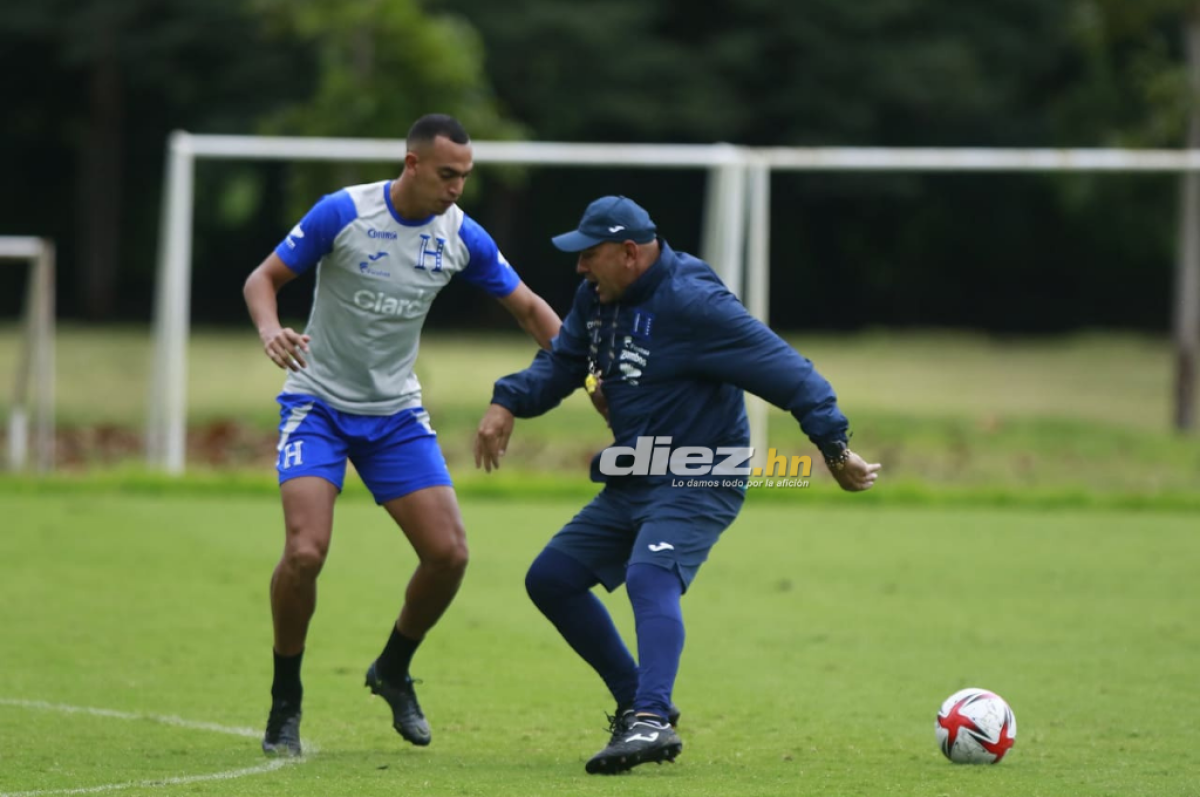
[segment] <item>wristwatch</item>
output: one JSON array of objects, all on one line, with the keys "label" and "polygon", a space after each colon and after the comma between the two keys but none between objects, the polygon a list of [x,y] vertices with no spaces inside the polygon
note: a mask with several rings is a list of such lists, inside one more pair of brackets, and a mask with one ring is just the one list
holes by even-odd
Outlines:
[{"label": "wristwatch", "polygon": [[851,453],[846,442],[840,441],[832,441],[821,445],[820,450],[828,467],[833,471],[841,471],[845,466],[849,459]]}]

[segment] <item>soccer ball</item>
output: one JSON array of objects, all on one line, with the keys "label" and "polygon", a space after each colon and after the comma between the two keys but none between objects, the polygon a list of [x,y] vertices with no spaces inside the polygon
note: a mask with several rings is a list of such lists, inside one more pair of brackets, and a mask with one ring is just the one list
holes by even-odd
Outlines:
[{"label": "soccer ball", "polygon": [[936,739],[942,752],[952,763],[993,764],[1001,761],[1014,744],[1017,730],[1015,715],[1004,699],[992,692],[977,688],[967,688],[954,693],[942,703],[935,722]]}]

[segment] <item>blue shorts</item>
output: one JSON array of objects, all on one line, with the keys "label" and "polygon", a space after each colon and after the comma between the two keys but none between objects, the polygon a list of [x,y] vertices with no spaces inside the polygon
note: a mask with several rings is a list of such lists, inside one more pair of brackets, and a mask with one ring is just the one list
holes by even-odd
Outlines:
[{"label": "blue shorts", "polygon": [[427,413],[420,407],[405,409],[393,415],[382,416],[358,415],[341,412],[313,396],[297,394],[280,394],[281,416],[277,468],[280,484],[300,476],[318,476],[342,490],[348,458],[379,505],[429,486],[453,484]]},{"label": "blue shorts", "polygon": [[734,521],[744,502],[745,492],[738,488],[682,489],[664,485],[648,486],[610,483],[548,542],[547,546],[568,555],[590,569],[609,592],[624,583],[626,566],[637,563],[648,563],[676,572],[686,590],[722,533]]}]

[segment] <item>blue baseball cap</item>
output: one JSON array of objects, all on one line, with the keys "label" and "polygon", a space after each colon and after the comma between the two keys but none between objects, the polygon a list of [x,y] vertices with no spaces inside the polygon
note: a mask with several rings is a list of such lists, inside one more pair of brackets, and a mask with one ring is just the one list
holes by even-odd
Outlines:
[{"label": "blue baseball cap", "polygon": [[633,200],[623,196],[606,196],[592,202],[584,212],[577,229],[551,238],[553,245],[564,252],[579,252],[603,242],[620,242],[631,240],[639,244],[648,243],[656,238],[656,227],[647,212]]}]

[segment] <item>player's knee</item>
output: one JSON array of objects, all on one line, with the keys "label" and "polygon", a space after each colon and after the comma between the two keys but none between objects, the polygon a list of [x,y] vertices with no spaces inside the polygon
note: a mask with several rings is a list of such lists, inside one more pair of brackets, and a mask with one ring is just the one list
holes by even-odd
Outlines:
[{"label": "player's knee", "polygon": [[445,560],[444,567],[460,575],[465,571],[469,563],[470,556],[468,547],[464,538],[454,546]]},{"label": "player's knee", "polygon": [[526,574],[525,585],[527,593],[534,604],[540,607],[549,606],[571,595],[587,591],[595,580],[590,573],[575,561],[555,550],[547,548],[534,560]]},{"label": "player's knee", "polygon": [[445,573],[460,575],[465,572],[469,561],[469,549],[464,535],[453,535],[436,545],[422,557],[422,564],[427,567]]},{"label": "player's knee", "polygon": [[285,567],[293,573],[302,576],[314,578],[320,573],[326,559],[327,551],[324,547],[310,541],[294,539],[287,544],[283,557]]},{"label": "player's knee", "polygon": [[555,583],[538,564],[539,560],[535,560],[526,573],[525,582],[526,592],[534,604],[538,606],[546,605],[552,601],[558,592],[555,588]]}]

